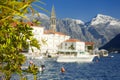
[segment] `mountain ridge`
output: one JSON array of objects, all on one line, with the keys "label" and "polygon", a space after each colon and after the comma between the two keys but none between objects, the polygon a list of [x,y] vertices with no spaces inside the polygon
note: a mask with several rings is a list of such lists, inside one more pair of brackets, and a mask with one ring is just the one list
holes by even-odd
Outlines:
[{"label": "mountain ridge", "polygon": [[[120,33],[120,20],[113,18],[113,17],[101,14],[98,14],[97,16],[91,19],[92,20],[88,22],[84,22],[81,20],[69,18],[58,19],[57,17],[57,30],[58,32],[62,32],[66,34],[71,36],[72,38],[76,38],[81,40],[84,41],[94,41],[95,43],[95,47],[99,47],[107,43],[108,42],[114,37],[118,34]],[[50,17],[49,17],[46,15],[45,14],[43,15],[48,17],[45,17],[45,18],[41,16],[44,14],[41,15],[39,17],[35,16],[29,18],[32,20],[32,19],[36,19],[42,23],[40,24],[46,28],[44,29],[49,29],[50,25]]]}]

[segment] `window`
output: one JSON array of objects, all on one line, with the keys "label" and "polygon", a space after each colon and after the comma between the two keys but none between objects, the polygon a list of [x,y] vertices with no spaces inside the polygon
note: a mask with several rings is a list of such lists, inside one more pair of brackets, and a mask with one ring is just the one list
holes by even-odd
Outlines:
[{"label": "window", "polygon": [[67,46],[67,43],[65,43],[65,46]]}]

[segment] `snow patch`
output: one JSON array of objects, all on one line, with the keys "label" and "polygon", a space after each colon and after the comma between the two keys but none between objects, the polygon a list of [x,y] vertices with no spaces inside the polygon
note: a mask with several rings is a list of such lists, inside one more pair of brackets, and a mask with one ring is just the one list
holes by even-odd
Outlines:
[{"label": "snow patch", "polygon": [[116,19],[106,15],[98,14],[97,17],[92,19],[91,25],[104,24],[112,21],[116,21]]},{"label": "snow patch", "polygon": [[113,25],[119,25],[120,27],[120,22],[112,21],[111,21],[109,25],[115,26]]},{"label": "snow patch", "polygon": [[[40,18],[44,19],[48,19],[50,18],[46,15],[42,13],[39,13]],[[35,14],[35,17],[38,17],[38,14]]]},{"label": "snow patch", "polygon": [[76,19],[71,19],[77,23],[75,24],[83,24],[84,26],[84,22],[80,20]]},{"label": "snow patch", "polygon": [[35,18],[39,18],[39,17],[43,19],[47,19],[48,21],[49,17],[43,13],[39,13],[33,14],[32,13],[30,14],[25,15],[32,19]]}]

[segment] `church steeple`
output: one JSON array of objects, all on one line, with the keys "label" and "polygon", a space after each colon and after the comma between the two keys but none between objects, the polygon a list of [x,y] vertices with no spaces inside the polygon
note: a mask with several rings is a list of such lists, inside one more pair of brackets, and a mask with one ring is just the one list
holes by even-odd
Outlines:
[{"label": "church steeple", "polygon": [[56,16],[54,6],[52,6],[52,8],[50,20],[50,30],[53,30],[51,31],[56,32]]}]

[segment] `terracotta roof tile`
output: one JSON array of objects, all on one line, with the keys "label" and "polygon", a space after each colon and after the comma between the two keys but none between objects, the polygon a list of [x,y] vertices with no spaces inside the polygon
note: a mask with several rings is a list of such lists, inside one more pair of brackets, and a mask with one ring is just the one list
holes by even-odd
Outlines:
[{"label": "terracotta roof tile", "polygon": [[94,45],[94,42],[85,42],[85,45]]},{"label": "terracotta roof tile", "polygon": [[66,42],[80,42],[80,40],[76,39],[70,39],[68,40],[64,41]]},{"label": "terracotta roof tile", "polygon": [[66,36],[64,33],[51,31],[52,30],[46,30],[45,29],[44,34],[55,34],[62,35]]}]

